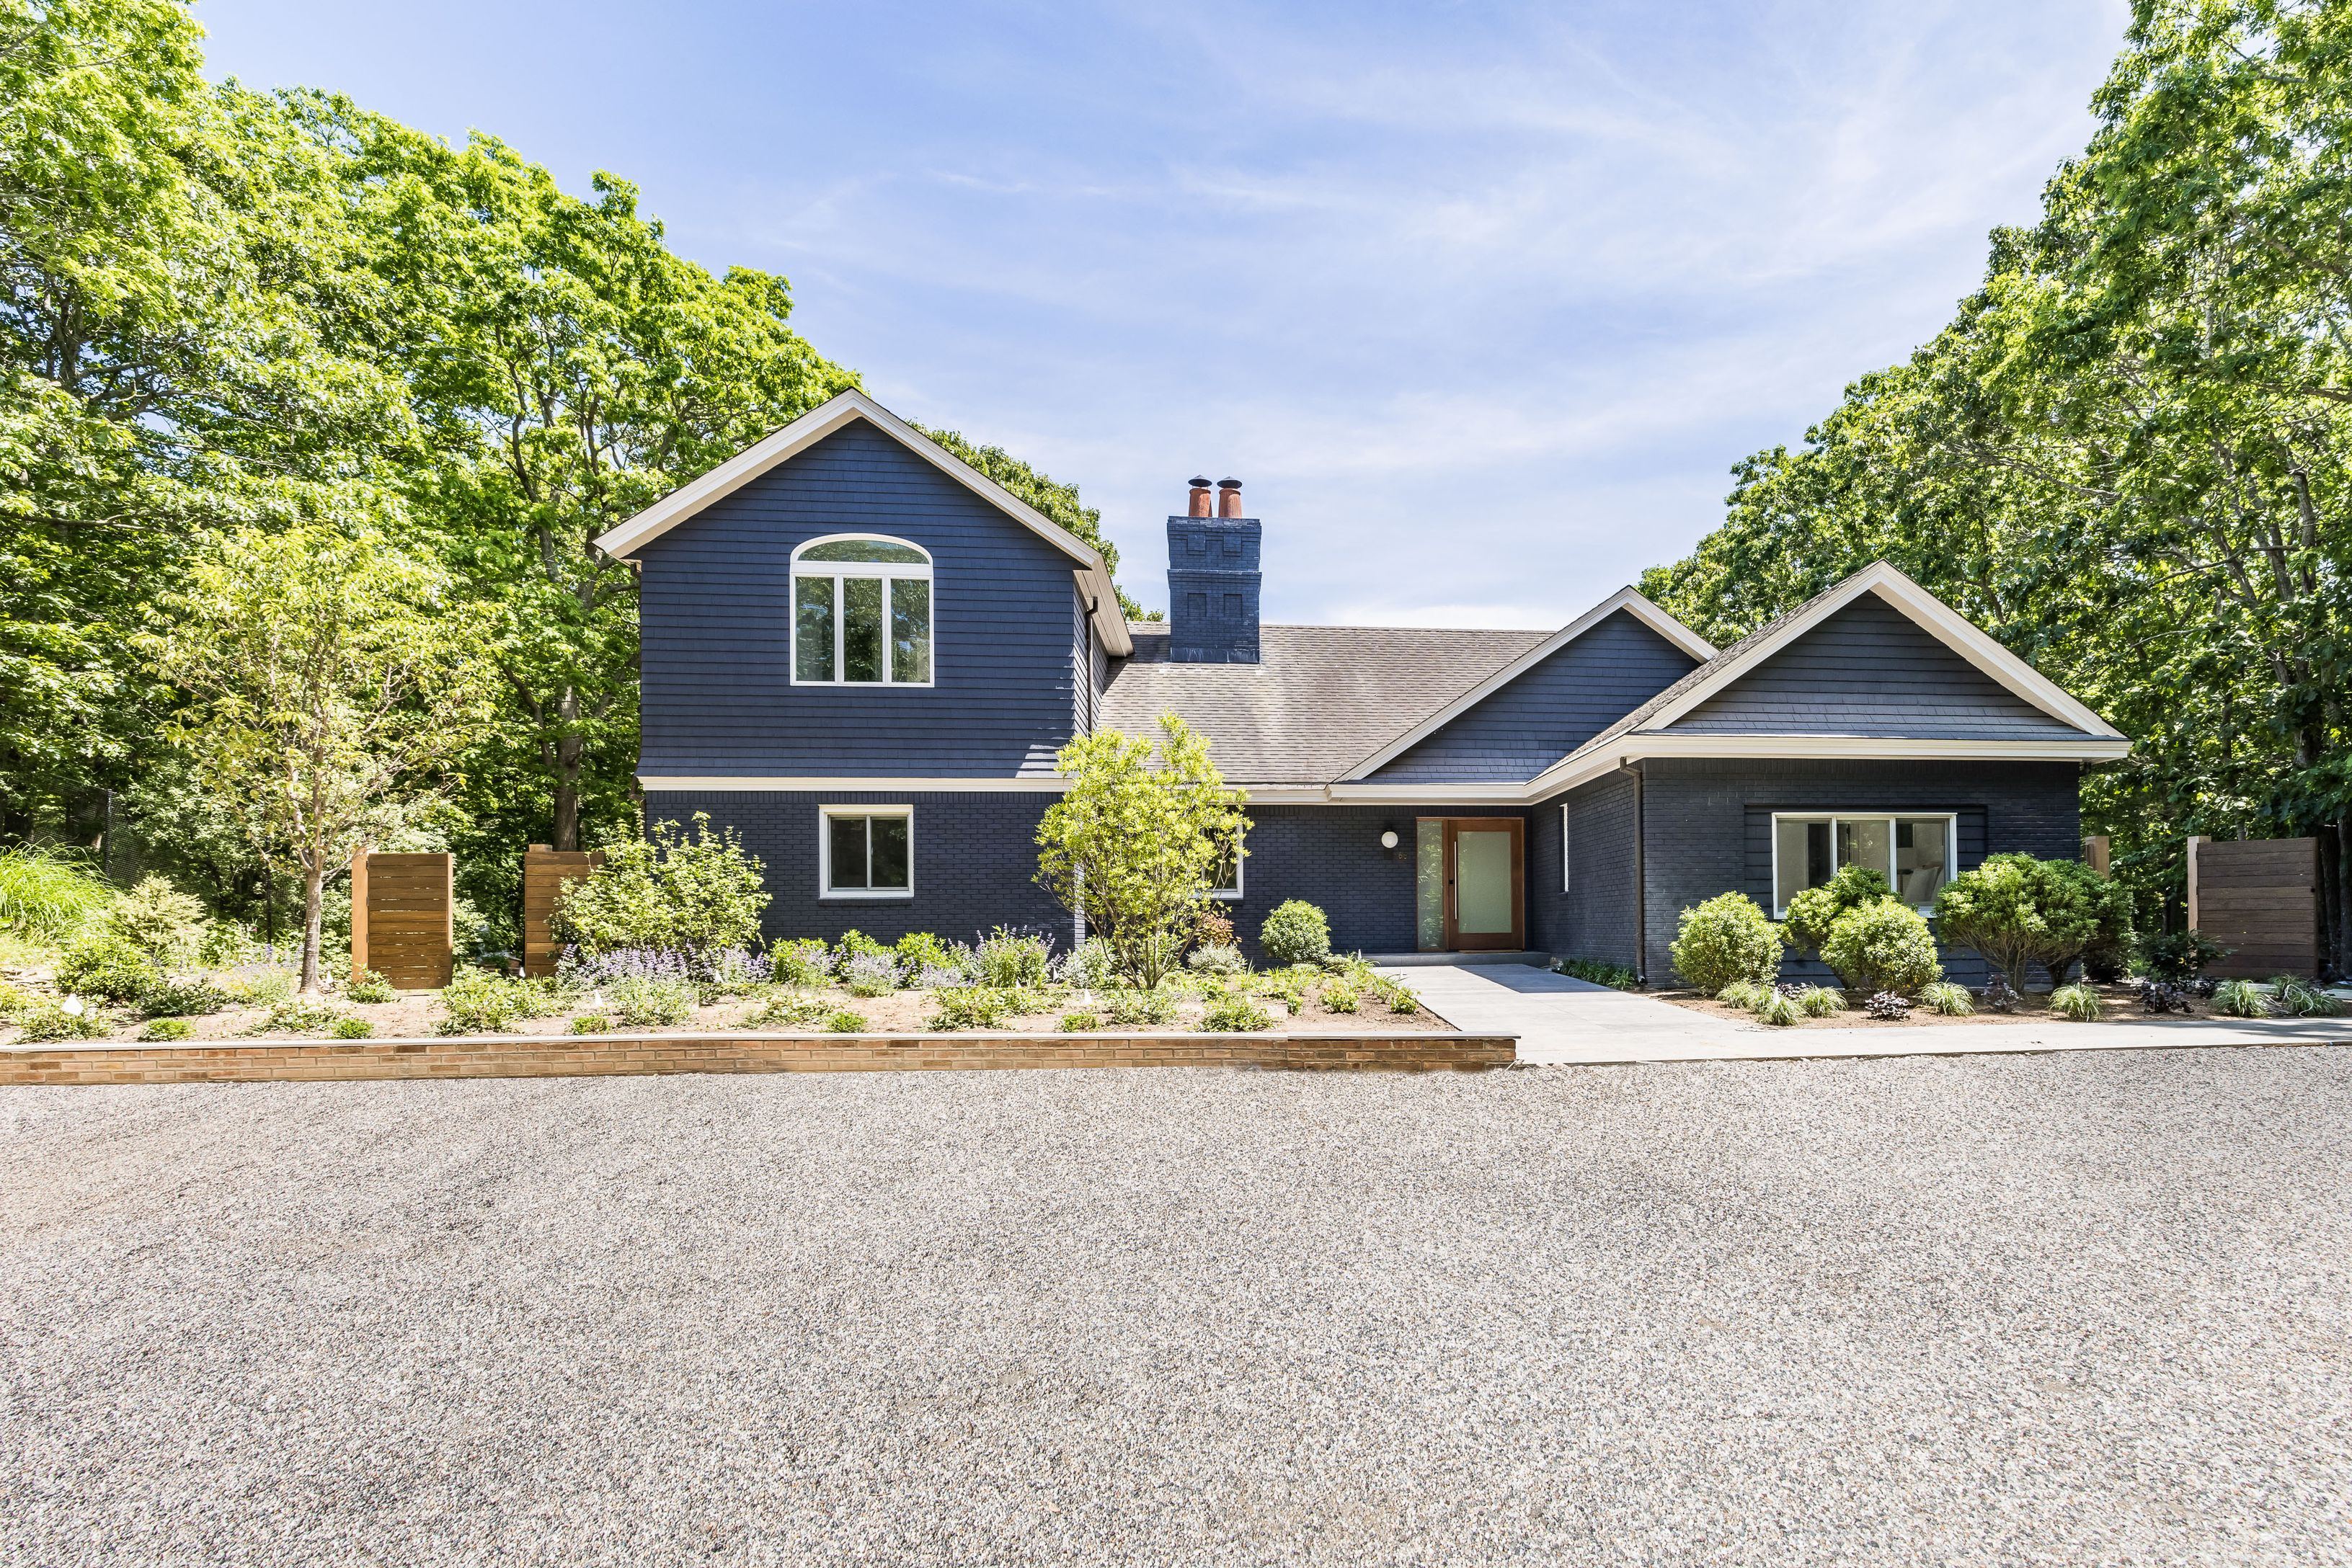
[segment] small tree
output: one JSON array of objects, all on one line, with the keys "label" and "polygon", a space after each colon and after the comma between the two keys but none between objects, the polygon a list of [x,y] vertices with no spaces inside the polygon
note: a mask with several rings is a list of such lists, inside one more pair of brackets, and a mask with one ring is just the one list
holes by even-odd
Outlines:
[{"label": "small tree", "polygon": [[2029,854],[2007,853],[1990,856],[1979,867],[1953,879],[1939,892],[1936,907],[1940,932],[1947,943],[1976,950],[2004,975],[2013,988],[2023,993],[2028,966],[2037,961],[2054,967],[2071,961],[2095,941],[2101,926],[2100,911],[2071,877]]},{"label": "small tree", "polygon": [[1243,856],[1246,796],[1225,783],[1211,759],[1208,744],[1171,713],[1160,717],[1159,742],[1103,729],[1080,737],[1060,750],[1056,763],[1069,788],[1045,813],[1036,839],[1041,850],[1036,881],[1085,920],[1089,933],[1108,945],[1120,973],[1139,987],[1152,988],[1180,962],[1219,867],[1230,856]]},{"label": "small tree", "polygon": [[591,954],[636,947],[682,951],[695,957],[757,945],[762,911],[772,899],[763,890],[762,862],[746,852],[733,830],[713,833],[708,813],[695,813],[690,839],[672,821],[655,823],[649,832],[614,837],[602,845],[606,859],[587,877],[571,880],[562,886],[551,921],[554,935]]},{"label": "small tree", "polygon": [[304,878],[301,990],[318,990],[323,883],[362,843],[389,831],[436,792],[434,771],[472,740],[484,715],[485,688],[471,644],[444,604],[445,581],[436,568],[368,534],[308,525],[275,534],[253,528],[213,538],[197,554],[147,646],[160,674],[192,699],[170,732],[190,753],[201,788],[234,814],[268,867],[292,862]]}]

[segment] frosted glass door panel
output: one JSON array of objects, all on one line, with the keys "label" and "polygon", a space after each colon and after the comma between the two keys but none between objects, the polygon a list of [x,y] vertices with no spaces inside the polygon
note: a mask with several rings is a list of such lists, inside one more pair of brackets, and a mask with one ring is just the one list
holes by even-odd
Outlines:
[{"label": "frosted glass door panel", "polygon": [[1456,929],[1463,936],[1507,936],[1514,930],[1513,856],[1514,834],[1507,831],[1464,830],[1456,833]]}]

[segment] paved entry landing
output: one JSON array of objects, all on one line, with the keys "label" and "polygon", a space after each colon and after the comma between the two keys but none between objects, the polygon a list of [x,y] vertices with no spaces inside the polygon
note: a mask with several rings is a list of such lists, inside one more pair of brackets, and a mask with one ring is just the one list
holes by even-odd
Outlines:
[{"label": "paved entry landing", "polygon": [[2158,1049],[2205,1046],[2352,1044],[2352,1019],[2137,1020],[2085,1025],[2045,1018],[2011,1024],[1840,1030],[1772,1029],[1752,1022],[1738,1022],[1527,966],[1465,964],[1382,970],[1412,987],[1441,1016],[1467,1032],[1518,1035],[1517,1061],[1528,1065]]}]

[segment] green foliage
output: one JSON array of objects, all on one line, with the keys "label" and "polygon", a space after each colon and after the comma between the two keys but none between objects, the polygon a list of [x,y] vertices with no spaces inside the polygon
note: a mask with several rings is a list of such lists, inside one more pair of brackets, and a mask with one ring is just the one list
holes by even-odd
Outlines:
[{"label": "green foliage", "polygon": [[305,994],[299,994],[272,1005],[266,1013],[245,1031],[249,1035],[290,1034],[319,1037],[329,1035],[344,1016],[333,1008]]},{"label": "green foliage", "polygon": [[344,988],[344,996],[352,1002],[364,1004],[382,1004],[394,1001],[396,994],[385,977],[372,969],[364,969],[355,973]]},{"label": "green foliage", "polygon": [[2262,987],[2245,979],[2230,979],[2218,984],[2211,1003],[2213,1011],[2221,1016],[2242,1018],[2260,1018],[2269,1015],[2269,996]]},{"label": "green foliage", "polygon": [[1846,1001],[1840,992],[1830,988],[1816,986],[1804,988],[1794,999],[1806,1017],[1821,1018],[1837,1015],[1846,1010]]},{"label": "green foliage", "polygon": [[201,901],[181,893],[163,877],[149,875],[118,896],[102,917],[102,928],[145,954],[157,967],[167,971],[184,967],[194,961],[202,946],[207,917]]},{"label": "green foliage", "polygon": [[680,832],[676,822],[656,822],[645,837],[619,837],[604,843],[605,861],[590,875],[565,883],[552,921],[557,936],[590,954],[635,947],[708,954],[758,946],[761,914],[771,899],[762,889],[762,862],[746,852],[733,829],[713,833],[707,812],[694,815],[691,837]]},{"label": "green foliage", "polygon": [[1066,953],[1055,967],[1055,977],[1061,984],[1087,991],[1099,990],[1113,984],[1117,975],[1115,956],[1107,945],[1095,938],[1088,938]]},{"label": "green foliage", "polygon": [[8,981],[0,980],[0,1021],[14,1019],[44,1004],[44,999],[30,990]]},{"label": "green foliage", "polygon": [[1179,964],[1219,865],[1244,853],[1243,836],[1248,826],[1243,792],[1227,787],[1210,758],[1208,745],[1171,713],[1161,716],[1158,743],[1103,728],[1076,739],[1057,755],[1057,767],[1069,787],[1045,812],[1039,830],[1039,883],[1086,920],[1087,928],[1111,948],[1122,976],[1148,989]]},{"label": "green foliage", "polygon": [[1282,903],[1268,914],[1261,926],[1260,944],[1268,962],[1279,966],[1322,963],[1331,953],[1328,925],[1324,911],[1308,902],[1293,899]]},{"label": "green foliage", "polygon": [[613,1032],[613,1021],[607,1015],[593,1013],[576,1015],[569,1020],[568,1030],[572,1035],[593,1035]]},{"label": "green foliage", "polygon": [[80,1039],[100,1039],[108,1036],[111,1029],[98,1009],[78,999],[63,1002],[45,1000],[35,1007],[18,1013],[16,1019],[21,1042],[42,1042]]},{"label": "green foliage", "polygon": [[1742,893],[1725,893],[1680,913],[1677,937],[1668,949],[1674,967],[1685,981],[1704,993],[1717,994],[1726,987],[1743,978],[1759,986],[1769,985],[1779,971],[1781,946],[1779,934],[1756,903]]},{"label": "green foliage", "polygon": [[1073,1011],[1063,1014],[1059,1020],[1058,1029],[1064,1032],[1083,1032],[1097,1030],[1101,1026],[1101,1021],[1096,1013],[1087,1011]]},{"label": "green foliage", "polygon": [[216,1013],[230,1005],[231,998],[226,989],[200,977],[161,977],[135,998],[141,1009],[148,1015],[190,1016]]},{"label": "green foliage", "polygon": [[1805,1015],[1795,999],[1785,993],[1775,989],[1763,993],[1754,1010],[1759,1021],[1771,1027],[1786,1027],[1797,1024]]},{"label": "green foliage", "polygon": [[2191,930],[2164,933],[2150,938],[2145,946],[2145,963],[2149,977],[2169,985],[2181,985],[2198,977],[2205,968],[2227,956],[2231,950],[2210,940],[2200,931]]},{"label": "green foliage", "polygon": [[1213,999],[1203,1012],[1201,1024],[1203,1030],[1216,1032],[1244,1032],[1264,1030],[1271,1028],[1274,1019],[1265,1009],[1244,994],[1229,993]]},{"label": "green foliage", "polygon": [[630,977],[612,982],[604,988],[611,1013],[630,1028],[676,1027],[689,1021],[699,1000],[694,985],[682,981]]},{"label": "green foliage", "polygon": [[1244,974],[1249,970],[1246,960],[1237,946],[1205,946],[1196,947],[1186,956],[1187,968],[1204,974],[1228,976]]},{"label": "green foliage", "polygon": [[1936,907],[1939,928],[1947,943],[1978,951],[2022,993],[2029,965],[2060,966],[2084,951],[2102,931],[2103,908],[2084,879],[2073,874],[2072,862],[2043,862],[2021,852],[1990,856],[1977,868],[1951,880],[1939,893]]},{"label": "green foliage", "polygon": [[1942,977],[1935,939],[1925,919],[1916,910],[1891,898],[1850,909],[1835,919],[1821,957],[1850,988],[1874,992],[1890,990],[1911,996]]},{"label": "green foliage", "polygon": [[744,1019],[744,1027],[758,1030],[794,1030],[805,1029],[820,1021],[830,1009],[825,1003],[815,998],[783,992],[771,997]]},{"label": "green foliage", "polygon": [[1178,997],[1172,990],[1163,988],[1128,988],[1107,991],[1102,996],[1102,1011],[1115,1024],[1121,1027],[1163,1026],[1174,1022],[1178,1009]]},{"label": "green foliage", "polygon": [[347,1015],[337,1019],[330,1028],[329,1034],[331,1038],[341,1040],[360,1040],[371,1038],[374,1035],[374,1025],[365,1018]]},{"label": "green foliage", "polygon": [[1891,900],[1892,891],[1884,874],[1862,865],[1850,864],[1841,867],[1826,883],[1800,892],[1790,902],[1781,930],[1784,938],[1793,949],[1821,953],[1839,918],[1853,910]]},{"label": "green foliage", "polygon": [[83,858],[54,849],[18,848],[0,851],[0,931],[37,942],[55,943],[68,939],[108,905],[113,893]]},{"label": "green foliage", "polygon": [[1050,946],[1041,935],[1018,932],[1000,925],[975,946],[972,962],[982,985],[999,988],[1043,987],[1048,980]]},{"label": "green foliage", "polygon": [[192,1026],[183,1018],[164,1017],[149,1019],[138,1036],[141,1040],[150,1042],[166,1042],[186,1040],[192,1036]]},{"label": "green foliage", "polygon": [[868,1030],[867,1021],[861,1014],[854,1010],[844,1009],[830,1012],[824,1018],[822,1027],[827,1032],[847,1034],[863,1033]]},{"label": "green foliage", "polygon": [[1561,961],[1557,967],[1558,972],[1592,983],[1622,990],[1634,990],[1639,979],[1632,969],[1613,962],[1589,958],[1569,958]]},{"label": "green foliage", "polygon": [[1357,1013],[1360,1009],[1361,992],[1357,987],[1343,980],[1333,980],[1323,987],[1318,996],[1320,1005],[1328,1010],[1339,1013]]},{"label": "green foliage", "polygon": [[773,977],[777,981],[792,985],[812,987],[824,984],[831,976],[832,958],[829,948],[821,939],[805,938],[778,942],[770,951]]},{"label": "green foliage", "polygon": [[930,933],[912,933],[901,937],[895,945],[893,951],[899,966],[902,983],[912,986],[926,967],[950,967],[956,965],[960,956],[954,946]]},{"label": "green foliage", "polygon": [[942,1031],[974,1028],[993,1029],[1005,1027],[1017,1014],[1030,1009],[1037,998],[1024,989],[985,985],[939,988],[929,993],[932,1009],[925,1027]]},{"label": "green foliage", "polygon": [[504,1032],[520,1019],[531,1015],[537,1000],[525,984],[479,968],[464,968],[456,973],[440,996],[444,1016],[436,1026],[437,1032],[447,1035]]},{"label": "green foliage", "polygon": [[1419,1013],[1421,1005],[1416,996],[1407,986],[1390,978],[1375,977],[1371,983],[1377,994],[1384,1000],[1392,1015],[1412,1016]]},{"label": "green foliage", "polygon": [[2049,998],[2050,1009],[2056,1015],[2075,1021],[2095,1021],[2102,1015],[2103,1004],[2097,993],[2087,985],[2071,984],[2054,988]]},{"label": "green foliage", "polygon": [[[955,431],[919,425],[915,427],[950,452],[1101,552],[1108,571],[1115,576],[1119,557],[1115,546],[1101,530],[1099,510],[1082,505],[1076,486],[1058,483],[996,447],[976,445]],[[1121,589],[1116,589],[1121,612],[1129,621],[1160,620],[1159,612],[1146,612]]]},{"label": "green foliage", "polygon": [[163,977],[145,953],[122,937],[100,929],[80,936],[68,946],[53,976],[59,992],[121,1003],[131,1002],[159,984]]},{"label": "green foliage", "polygon": [[295,976],[286,969],[271,967],[252,967],[224,977],[223,987],[234,1001],[243,1004],[267,1007],[290,998],[295,992]]},{"label": "green foliage", "polygon": [[830,963],[832,975],[837,978],[846,978],[855,961],[862,956],[896,963],[896,952],[891,946],[867,936],[854,927],[845,932],[832,950]]},{"label": "green foliage", "polygon": [[2333,1017],[2343,1011],[2342,1003],[2302,977],[2283,974],[2272,977],[2270,1004],[2271,1011],[2284,1017]]},{"label": "green foliage", "polygon": [[1746,1011],[1753,1011],[1772,990],[1772,987],[1749,979],[1738,977],[1715,991],[1715,999],[1726,1006]]},{"label": "green foliage", "polygon": [[1958,1017],[1973,1015],[1977,1009],[1966,987],[1951,981],[1937,981],[1920,988],[1919,1003],[1938,1015]]}]

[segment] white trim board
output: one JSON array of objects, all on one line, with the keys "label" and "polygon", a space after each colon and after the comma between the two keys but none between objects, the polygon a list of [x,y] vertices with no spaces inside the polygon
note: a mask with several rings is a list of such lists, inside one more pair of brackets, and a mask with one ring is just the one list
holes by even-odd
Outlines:
[{"label": "white trim board", "polygon": [[638,774],[637,782],[645,790],[686,790],[818,793],[835,791],[887,794],[980,792],[1063,792],[1068,781],[1058,775],[1004,778],[952,778],[806,776],[663,776]]},{"label": "white trim board", "polygon": [[1717,656],[1717,649],[1628,584],[1379,749],[1342,776],[1342,781],[1359,780],[1389,763],[1413,746],[1555,653],[1622,609],[1702,664]]},{"label": "white trim board", "polygon": [[1090,601],[1089,612],[1106,649],[1115,656],[1129,656],[1133,648],[1107,566],[1097,550],[961,460],[858,390],[842,392],[659,500],[594,540],[595,548],[618,559],[635,559],[635,551],[713,503],[853,422],[865,421],[1055,546],[1080,565],[1076,576]]}]

